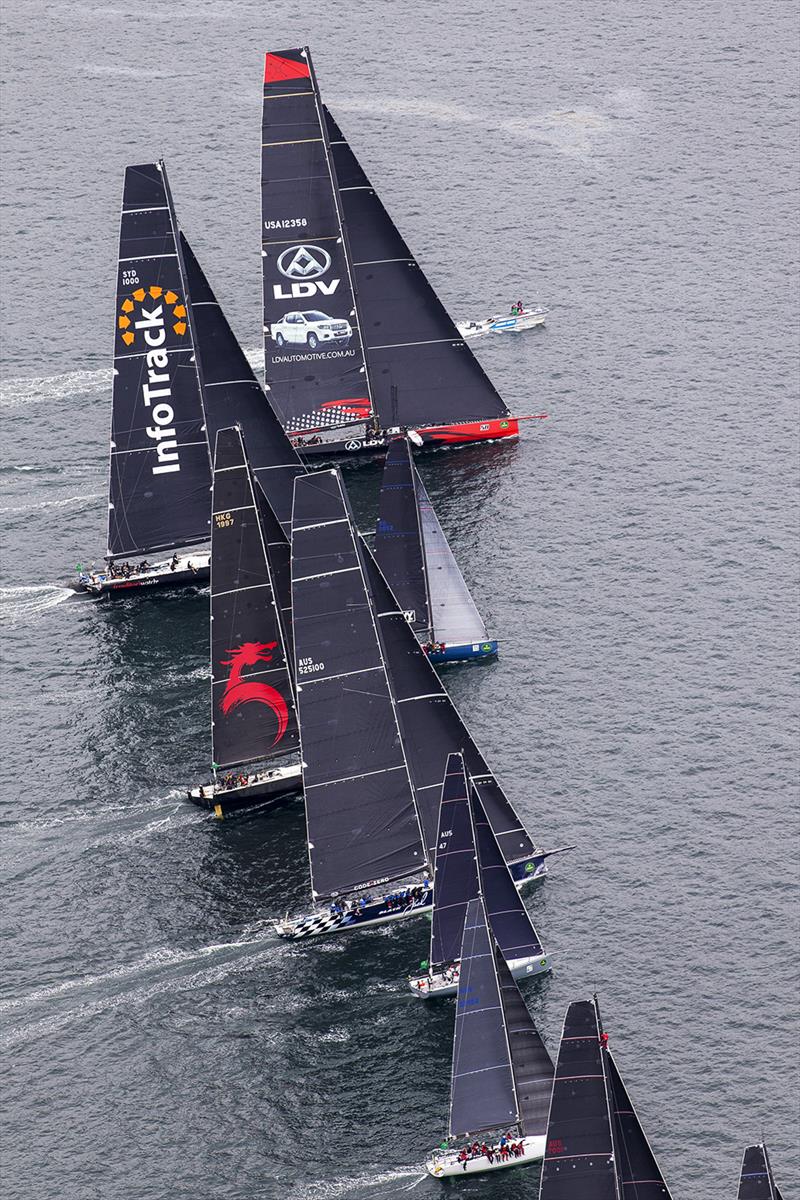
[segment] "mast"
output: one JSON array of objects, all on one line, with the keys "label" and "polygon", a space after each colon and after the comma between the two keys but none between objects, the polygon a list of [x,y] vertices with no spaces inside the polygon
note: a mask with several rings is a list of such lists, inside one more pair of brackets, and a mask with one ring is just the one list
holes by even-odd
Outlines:
[{"label": "mast", "polygon": [[292,532],[292,601],[298,700],[312,890],[315,898],[335,896],[412,875],[427,865],[407,764],[363,568],[355,527],[338,471],[325,471],[296,478]]},{"label": "mast", "polygon": [[497,974],[495,952],[482,899],[478,897],[470,901],[467,907],[461,951],[454,1034],[449,1125],[449,1137],[455,1138],[517,1125],[519,1119],[518,1106],[511,1064],[511,1057]]},{"label": "mast", "polygon": [[766,1145],[761,1143],[745,1147],[742,1161],[737,1200],[782,1200],[780,1191],[775,1183]]},{"label": "mast", "polygon": [[318,91],[308,49],[295,48],[266,54],[262,130],[262,259],[264,299],[265,378],[272,403],[288,433],[317,433],[322,441],[331,430],[344,430],[336,436],[364,437],[374,414],[343,221]]},{"label": "mast", "polygon": [[368,548],[362,543],[362,555],[387,669],[396,706],[400,732],[405,746],[414,748],[408,759],[417,807],[429,856],[433,862],[441,784],[448,754],[463,752],[466,769],[476,789],[505,861],[509,865],[525,861],[535,853],[534,844],[500,785],[486,763],[433,667],[422,650]]},{"label": "mast", "polygon": [[618,1183],[614,1160],[614,1141],[601,1042],[601,1032],[597,1010],[592,1000],[571,1003],[566,1014],[555,1072],[547,1126],[547,1141],[541,1176],[539,1200],[584,1200],[588,1195],[594,1200],[623,1200]]},{"label": "mast", "polygon": [[458,331],[421,268],[398,231],[330,112],[325,108],[327,130],[350,247],[362,318],[361,331],[371,372],[372,394],[380,424],[384,427],[412,427],[508,417],[510,412]]},{"label": "mast", "polygon": [[206,542],[209,536],[209,493],[211,473],[191,331],[186,318],[187,294],[178,256],[175,215],[163,162],[126,167],[120,230],[109,480],[108,560],[166,551]]},{"label": "mast", "polygon": [[408,440],[404,437],[391,440],[387,451],[381,487],[379,513],[374,544],[375,558],[386,580],[416,635],[424,641],[431,641],[433,636],[431,602],[413,464]]},{"label": "mast", "polygon": [[469,807],[469,792],[462,755],[449,754],[442,786],[434,869],[434,900],[431,930],[430,967],[434,969],[454,964],[460,956],[467,905],[479,894],[479,888],[475,850]]},{"label": "mast", "polygon": [[211,584],[212,745],[214,769],[231,767],[297,750],[299,733],[286,651],[255,489],[239,428],[220,429],[216,435],[212,505]]}]

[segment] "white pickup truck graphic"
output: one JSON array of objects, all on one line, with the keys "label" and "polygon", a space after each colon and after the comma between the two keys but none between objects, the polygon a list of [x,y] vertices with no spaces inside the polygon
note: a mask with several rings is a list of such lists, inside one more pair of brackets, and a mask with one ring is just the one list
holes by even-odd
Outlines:
[{"label": "white pickup truck graphic", "polygon": [[352,329],[348,321],[332,318],[322,312],[315,310],[287,312],[280,321],[270,325],[271,335],[279,348],[287,344],[301,344],[313,352],[323,345],[346,346],[352,334]]}]

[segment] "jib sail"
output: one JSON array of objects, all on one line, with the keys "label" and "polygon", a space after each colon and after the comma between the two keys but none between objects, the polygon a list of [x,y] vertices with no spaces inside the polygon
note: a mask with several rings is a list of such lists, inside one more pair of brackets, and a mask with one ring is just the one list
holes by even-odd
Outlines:
[{"label": "jib sail", "polygon": [[246,444],[249,464],[284,532],[287,547],[290,533],[294,478],[305,470],[239,344],[185,236],[180,233],[179,246],[189,299],[189,315],[196,351],[209,445],[213,447],[218,430],[235,423],[240,427]]},{"label": "jib sail", "polygon": [[265,54],[262,141],[262,245],[265,375],[271,401],[289,433],[318,433],[351,426],[350,436],[363,437],[373,409],[339,200],[317,86],[309,51],[298,48]]},{"label": "jib sail", "polygon": [[430,965],[434,969],[455,963],[460,955],[467,905],[479,894],[474,843],[469,810],[469,790],[461,754],[452,754],[448,756],[441,796],[438,836],[435,849],[434,904],[432,919]]},{"label": "jib sail", "polygon": [[364,546],[364,561],[403,742],[414,750],[409,755],[409,766],[426,846],[433,862],[438,822],[438,807],[442,780],[449,754],[463,752],[467,772],[475,786],[505,861],[509,864],[521,862],[534,854],[534,844],[500,785],[490,770],[431,664],[419,645],[372,555]]},{"label": "jib sail", "polygon": [[418,510],[422,535],[430,609],[432,640],[450,645],[463,645],[487,640],[486,628],[469,591],[419,475],[414,468]]},{"label": "jib sail", "polygon": [[424,643],[432,639],[430,604],[416,484],[417,479],[407,438],[392,439],[387,450],[381,487],[379,512],[374,545],[374,553],[381,571],[415,633]]},{"label": "jib sail", "polygon": [[216,436],[212,506],[211,577],[212,744],[214,768],[224,768],[271,757],[297,749],[300,740],[283,636],[274,599],[275,591],[261,522],[257,493],[247,460],[240,430],[236,427],[220,429]]},{"label": "jib sail", "polygon": [[519,1118],[503,1008],[496,969],[495,951],[482,900],[476,897],[467,907],[460,958],[461,962],[457,995],[451,1085],[449,1131],[450,1137],[463,1137],[516,1124]]},{"label": "jib sail", "polygon": [[623,1197],[633,1197],[637,1200],[670,1200],[670,1193],[630,1099],[611,1052],[606,1047],[605,1056],[611,1103],[612,1116],[615,1128],[617,1169]]},{"label": "jib sail", "polygon": [[572,1002],[567,1010],[555,1072],[547,1129],[547,1139],[540,1184],[540,1200],[583,1200],[590,1195],[593,1200],[622,1200],[614,1163],[614,1144],[598,1014],[592,1001]]},{"label": "jib sail", "polygon": [[398,231],[331,114],[326,110],[326,123],[352,262],[362,324],[361,332],[369,365],[373,399],[382,428],[410,427],[503,418],[509,416],[508,409],[460,334]]},{"label": "jib sail", "polygon": [[187,319],[187,294],[177,252],[175,216],[163,162],[128,167],[125,173],[118,262],[109,493],[108,559],[169,550],[206,541],[209,536],[210,465],[190,326]]},{"label": "jib sail", "polygon": [[292,593],[297,686],[312,889],[315,897],[332,896],[412,874],[427,865],[409,775],[369,596],[365,584],[359,541],[338,471],[324,471],[296,478],[292,536]]},{"label": "jib sail", "polygon": [[499,946],[495,950],[496,968],[505,1020],[518,1112],[518,1124],[524,1137],[542,1136],[546,1133],[548,1114],[554,1074],[554,1065]]},{"label": "jib sail", "polygon": [[742,1162],[737,1200],[781,1200],[781,1194],[774,1180],[766,1145],[756,1144],[745,1148]]}]

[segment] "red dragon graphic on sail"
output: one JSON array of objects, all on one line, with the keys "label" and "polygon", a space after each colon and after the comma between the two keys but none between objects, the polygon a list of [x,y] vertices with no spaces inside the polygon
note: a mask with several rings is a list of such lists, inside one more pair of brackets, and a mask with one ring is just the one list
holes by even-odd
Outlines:
[{"label": "red dragon graphic on sail", "polygon": [[221,661],[221,665],[231,667],[220,705],[222,712],[226,715],[240,705],[253,702],[266,704],[274,713],[278,722],[278,730],[272,745],[276,745],[283,738],[288,722],[288,710],[286,702],[276,689],[257,680],[242,679],[242,672],[245,667],[253,666],[261,662],[267,663],[272,661],[272,651],[276,648],[277,642],[265,644],[252,642],[246,642],[237,648],[226,651],[231,655],[230,659]]}]

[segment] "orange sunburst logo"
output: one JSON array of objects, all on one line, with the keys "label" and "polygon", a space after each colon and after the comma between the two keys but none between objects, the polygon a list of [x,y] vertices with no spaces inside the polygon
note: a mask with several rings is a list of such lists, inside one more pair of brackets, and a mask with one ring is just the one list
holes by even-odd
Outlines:
[{"label": "orange sunburst logo", "polygon": [[186,308],[179,294],[172,290],[153,285],[148,288],[138,287],[123,300],[117,322],[118,331],[124,344],[129,347],[135,343],[136,333],[134,314],[137,305],[141,305],[145,300],[160,301],[170,309],[173,317],[172,328],[176,335],[183,336],[187,332]]}]

